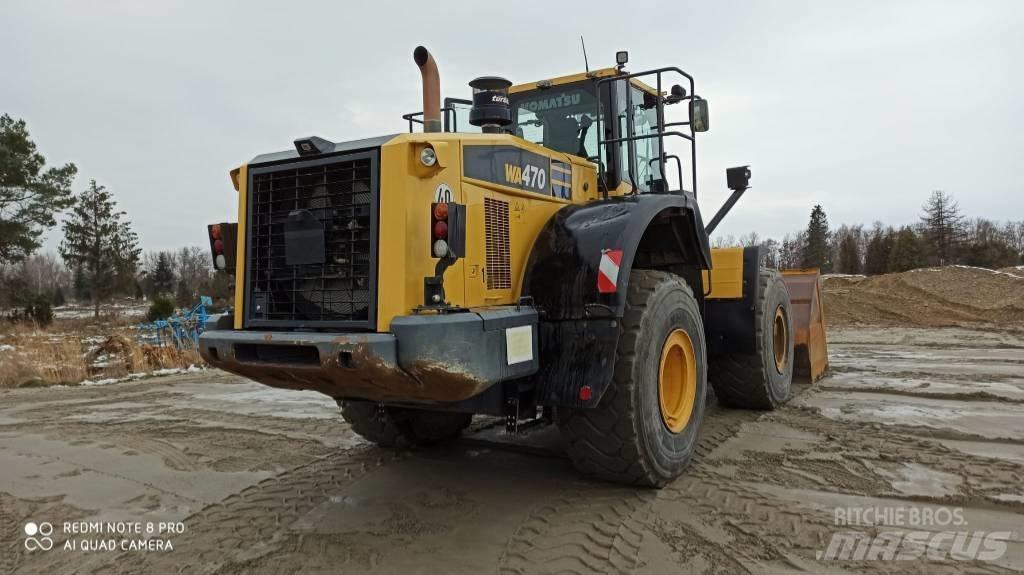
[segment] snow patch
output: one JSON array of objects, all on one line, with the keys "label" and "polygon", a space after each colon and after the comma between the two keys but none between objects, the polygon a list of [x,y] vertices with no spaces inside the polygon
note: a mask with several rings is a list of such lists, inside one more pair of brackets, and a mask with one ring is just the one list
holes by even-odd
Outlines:
[{"label": "snow patch", "polygon": [[110,378],[94,381],[88,379],[81,382],[80,385],[87,386],[104,385],[115,384],[123,380],[119,378]]},{"label": "snow patch", "polygon": [[120,378],[109,378],[96,381],[90,380],[83,380],[79,385],[95,386],[98,385],[107,385],[155,377],[188,373],[196,373],[205,371],[205,368],[193,364],[186,368],[166,368],[149,372],[144,372],[132,373]]},{"label": "snow patch", "polygon": [[[984,268],[979,267],[956,264],[951,266],[957,268],[982,271],[997,275],[1001,275],[1009,277],[1016,279],[1024,279],[1023,277],[1006,272]],[[1018,270],[1019,269],[1024,266],[1018,266]]]}]

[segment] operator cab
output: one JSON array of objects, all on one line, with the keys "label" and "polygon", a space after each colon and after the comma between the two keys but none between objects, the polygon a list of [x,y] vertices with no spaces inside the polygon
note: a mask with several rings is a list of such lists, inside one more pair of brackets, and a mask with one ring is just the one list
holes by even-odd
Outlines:
[{"label": "operator cab", "polygon": [[[600,191],[617,195],[632,193],[681,193],[696,194],[696,165],[695,134],[708,128],[707,102],[694,94],[692,77],[677,68],[671,67],[636,73],[628,73],[621,69],[626,60],[621,60],[619,66],[508,87],[511,122],[503,131],[537,145],[590,160],[598,166]],[[480,132],[466,120],[473,105],[470,100],[446,98],[442,109],[445,132]],[[689,169],[684,172],[684,160],[664,149],[666,140],[674,136],[689,143]],[[666,120],[665,107],[685,101],[689,102],[680,121]],[[689,91],[678,85],[663,91],[662,75],[683,76],[688,83]],[[406,114],[411,132],[419,114]],[[641,81],[640,77],[654,77],[655,88]]]},{"label": "operator cab", "polygon": [[[619,70],[611,68],[594,72],[550,80],[511,89],[512,123],[516,135],[526,140],[555,150],[585,158],[599,164],[603,175],[599,180],[607,190],[651,192],[665,190],[659,159],[660,140],[651,136],[657,133],[657,99],[655,90],[634,79],[614,80]],[[609,146],[607,141],[628,136],[630,126],[630,119],[636,140],[617,142]],[[605,110],[615,111],[606,118]],[[604,134],[597,134],[599,124]],[[635,169],[631,177],[630,170],[631,163]]]}]

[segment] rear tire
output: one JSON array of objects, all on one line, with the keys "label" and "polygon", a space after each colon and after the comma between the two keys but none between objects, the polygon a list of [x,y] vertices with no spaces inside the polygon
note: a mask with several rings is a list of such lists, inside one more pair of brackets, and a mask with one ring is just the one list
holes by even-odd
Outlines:
[{"label": "rear tire", "polygon": [[754,322],[756,349],[754,354],[729,353],[713,356],[709,366],[710,381],[719,402],[724,405],[739,408],[772,410],[785,403],[790,398],[793,369],[794,345],[790,298],[784,283],[778,271],[762,269],[759,276],[761,298],[755,303],[755,315]]},{"label": "rear tire", "polygon": [[[558,409],[558,425],[567,444],[567,452],[577,468],[586,475],[618,483],[660,487],[680,475],[687,466],[695,449],[704,413],[707,380],[705,339],[699,308],[690,288],[680,277],[660,271],[634,270],[631,274],[612,381],[597,406],[589,409]],[[666,378],[681,383],[678,392],[662,392],[671,388],[665,383]],[[677,352],[683,361],[676,360],[675,367],[666,371],[666,357],[675,357]]]},{"label": "rear tire", "polygon": [[382,419],[377,410],[377,403],[363,401],[341,401],[341,414],[358,435],[382,447],[409,447],[426,446],[458,437],[471,422],[472,414],[466,414],[395,407],[385,407]]}]

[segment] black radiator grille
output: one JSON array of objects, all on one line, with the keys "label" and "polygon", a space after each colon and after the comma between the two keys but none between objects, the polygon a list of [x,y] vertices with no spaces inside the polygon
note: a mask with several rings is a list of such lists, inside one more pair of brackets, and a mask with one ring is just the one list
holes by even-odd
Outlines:
[{"label": "black radiator grille", "polygon": [[[376,153],[367,152],[288,165],[252,170],[249,199],[247,322],[253,326],[334,326],[369,327],[374,318],[376,287],[376,230],[377,182]],[[301,210],[308,211],[323,227],[324,263],[294,265],[286,255],[285,223],[289,216]]]}]

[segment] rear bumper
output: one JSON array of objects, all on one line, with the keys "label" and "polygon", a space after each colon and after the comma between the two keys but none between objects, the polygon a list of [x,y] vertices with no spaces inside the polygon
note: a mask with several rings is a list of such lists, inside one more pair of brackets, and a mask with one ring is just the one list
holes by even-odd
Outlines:
[{"label": "rear bumper", "polygon": [[466,400],[478,395],[496,383],[533,374],[538,370],[537,314],[533,309],[508,307],[456,314],[400,316],[391,323],[391,333],[341,333],[215,330],[204,332],[200,338],[200,354],[213,366],[274,387],[317,391],[337,399],[346,398],[398,403],[448,403]]}]

